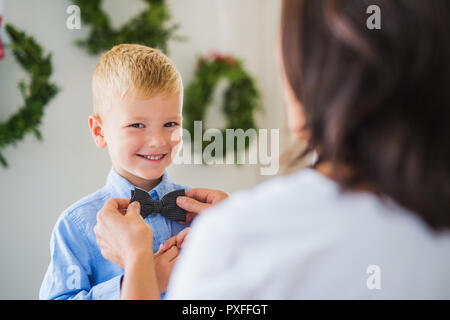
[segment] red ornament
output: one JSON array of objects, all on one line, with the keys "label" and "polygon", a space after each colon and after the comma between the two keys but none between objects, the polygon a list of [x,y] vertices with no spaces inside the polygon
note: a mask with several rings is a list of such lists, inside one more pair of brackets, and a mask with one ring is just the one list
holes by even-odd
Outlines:
[{"label": "red ornament", "polygon": [[230,55],[225,57],[225,61],[228,63],[231,68],[234,68],[237,64],[237,62],[235,58]]},{"label": "red ornament", "polygon": [[199,62],[208,61],[212,61],[219,62],[224,61],[232,68],[234,68],[238,63],[236,59],[233,56],[229,55],[225,55],[217,51],[212,51],[207,54],[206,54],[198,61],[196,67],[196,71],[200,66]]}]

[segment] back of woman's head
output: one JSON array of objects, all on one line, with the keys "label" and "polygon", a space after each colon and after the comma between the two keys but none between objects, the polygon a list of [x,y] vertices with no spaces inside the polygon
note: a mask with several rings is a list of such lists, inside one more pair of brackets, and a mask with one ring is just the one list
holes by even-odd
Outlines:
[{"label": "back of woman's head", "polygon": [[[282,25],[282,54],[288,81],[296,96],[303,106],[306,122],[305,128],[310,136],[310,148],[318,151],[320,162],[329,162],[336,168],[350,168],[351,174],[341,174],[342,170],[334,170],[334,177],[342,186],[350,188],[360,185],[370,185],[376,192],[387,195],[424,218],[432,228],[450,227],[450,1],[444,0],[373,0],[369,1],[355,0],[285,0],[283,4]],[[370,5],[377,5],[380,9],[381,29],[368,29],[367,20],[372,14],[365,12]]]}]

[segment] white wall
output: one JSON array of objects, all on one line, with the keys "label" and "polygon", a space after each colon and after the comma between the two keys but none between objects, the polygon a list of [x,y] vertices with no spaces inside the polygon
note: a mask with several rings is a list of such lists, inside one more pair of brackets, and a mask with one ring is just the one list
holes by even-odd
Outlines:
[{"label": "white wall", "polygon": [[[61,88],[61,93],[47,106],[41,129],[44,139],[41,144],[31,135],[14,147],[9,147],[3,152],[10,164],[10,169],[0,169],[0,299],[35,299],[49,260],[49,241],[52,228],[62,210],[77,200],[101,187],[111,166],[106,150],[97,150],[89,134],[87,118],[92,109],[90,87],[91,74],[98,58],[87,55],[84,51],[74,46],[73,41],[86,35],[87,27],[82,26],[82,30],[68,30],[65,26],[67,16],[66,9],[72,2],[57,0],[6,0],[4,8],[5,20],[35,37],[44,48],[53,53],[54,79]],[[169,44],[170,55],[181,71],[185,84],[191,79],[194,62],[198,55],[215,49],[234,54],[244,59],[249,71],[256,77],[266,111],[259,116],[261,128],[280,128],[281,147],[285,146],[286,136],[285,119],[274,52],[278,34],[279,0],[169,0],[173,21],[182,25],[178,33],[189,37],[188,42],[176,42]],[[169,173],[172,180],[182,184],[222,189],[229,192],[254,186],[267,178],[259,174],[259,165],[238,167],[228,165],[216,166],[182,165],[170,167]],[[0,63],[0,121],[7,119],[22,102],[16,84],[24,75],[7,50],[7,55]],[[141,1],[104,0],[104,7],[111,15],[115,25],[120,25],[144,7]],[[222,118],[217,112],[211,115],[212,121]]]}]

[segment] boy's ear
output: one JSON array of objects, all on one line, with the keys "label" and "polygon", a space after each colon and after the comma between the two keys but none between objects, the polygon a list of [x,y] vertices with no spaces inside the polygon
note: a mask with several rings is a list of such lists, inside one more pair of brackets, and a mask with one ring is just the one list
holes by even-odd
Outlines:
[{"label": "boy's ear", "polygon": [[91,133],[93,137],[94,141],[97,146],[97,147],[102,148],[106,147],[107,144],[104,135],[102,127],[103,125],[100,118],[98,116],[94,115],[90,115],[89,118],[89,125]]}]

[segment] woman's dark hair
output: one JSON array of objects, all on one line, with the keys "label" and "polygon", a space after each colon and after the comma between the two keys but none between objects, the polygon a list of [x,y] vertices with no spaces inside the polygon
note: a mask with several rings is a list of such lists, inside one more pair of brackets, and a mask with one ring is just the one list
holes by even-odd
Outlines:
[{"label": "woman's dark hair", "polygon": [[[351,174],[341,174],[342,170],[334,170],[333,178],[346,189],[368,184],[377,193],[386,195],[422,217],[435,230],[450,227],[450,1],[444,0],[367,0],[285,0],[283,4],[282,21],[282,55],[289,84],[303,107],[306,120],[305,128],[310,136],[309,150],[318,150],[318,163],[330,162],[334,169],[342,167],[350,168]],[[380,8],[381,29],[368,29],[367,20],[372,14],[365,12],[370,5],[376,5]]]}]

